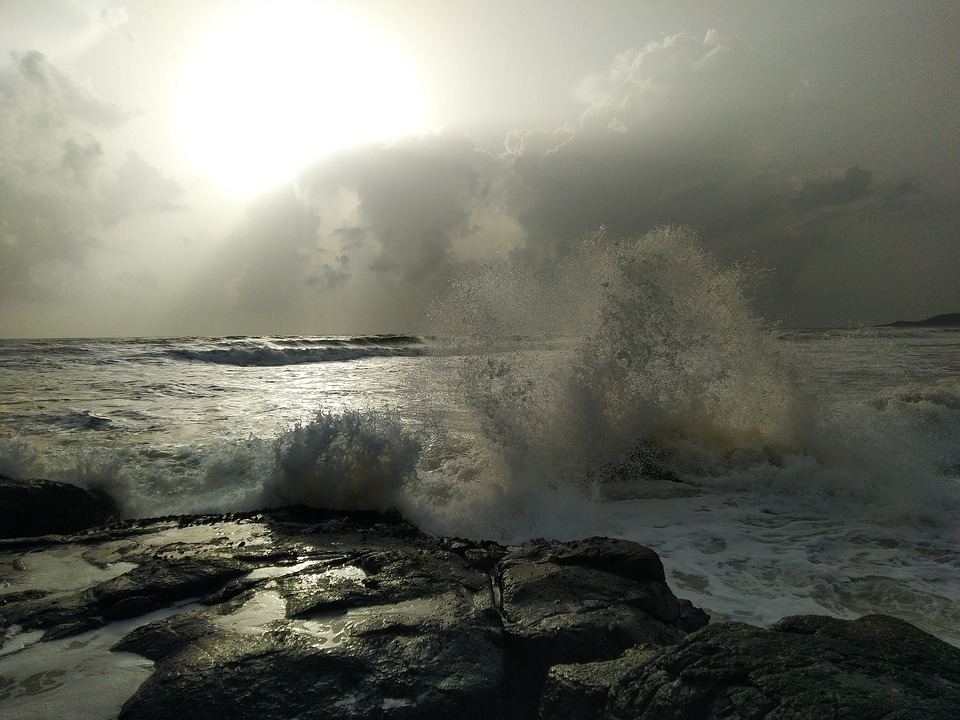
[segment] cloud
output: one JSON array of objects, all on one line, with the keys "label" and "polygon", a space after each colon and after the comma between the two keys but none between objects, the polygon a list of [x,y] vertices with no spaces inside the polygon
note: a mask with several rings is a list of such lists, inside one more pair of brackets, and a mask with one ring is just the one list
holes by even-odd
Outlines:
[{"label": "cloud", "polygon": [[[960,305],[960,289],[946,267],[960,266],[960,208],[941,178],[957,148],[955,139],[927,151],[917,138],[942,126],[942,110],[953,102],[915,94],[908,121],[892,88],[904,89],[904,66],[911,54],[927,52],[922,32],[897,30],[890,21],[868,23],[886,42],[873,46],[845,20],[803,45],[766,38],[728,37],[718,32],[672,34],[615,56],[605,70],[585,77],[573,90],[583,107],[579,116],[554,129],[517,129],[507,134],[502,151],[482,147],[476,139],[450,132],[352,148],[305,167],[294,186],[262,198],[227,244],[208,285],[233,300],[224,310],[245,332],[314,327],[322,331],[388,331],[418,328],[433,299],[490,253],[540,260],[564,255],[577,238],[604,225],[612,235],[640,235],[662,224],[686,225],[696,230],[703,245],[723,262],[757,264],[770,269],[771,281],[754,292],[761,315],[792,324],[819,324],[933,314]],[[887,124],[897,128],[897,138],[920,154],[911,155],[864,132],[864,124],[883,133]],[[848,97],[868,76],[871,103]],[[874,114],[860,119],[853,111],[862,105]]]},{"label": "cloud", "polygon": [[93,46],[106,35],[125,25],[129,19],[126,9],[108,0],[45,0],[41,3],[34,0],[3,0],[3,22],[0,26],[0,67],[9,60],[11,53],[29,50],[39,50],[59,61],[66,60]]},{"label": "cloud", "polygon": [[96,97],[91,90],[69,73],[56,67],[41,53],[31,51],[17,56],[17,63],[11,68],[0,72],[0,160],[3,164],[3,179],[16,185],[52,183],[58,185],[81,184],[95,167],[101,154],[99,141],[93,133],[101,129],[115,127],[123,122],[126,116],[119,107]]},{"label": "cloud", "polygon": [[40,52],[30,51],[16,55],[16,63],[0,72],[0,297],[29,303],[60,302],[77,297],[77,291],[93,283],[89,261],[94,253],[110,252],[101,240],[104,225],[115,223],[126,216],[165,208],[180,195],[180,188],[137,156],[130,156],[117,171],[105,162],[104,137],[127,121],[129,115],[114,103],[99,98],[85,81],[55,65]]},{"label": "cloud", "polygon": [[495,165],[494,158],[479,149],[471,139],[462,136],[436,135],[403,140],[387,146],[373,145],[361,147],[321,161],[301,174],[299,184],[305,197],[322,204],[328,197],[346,189],[357,198],[352,217],[344,217],[337,231],[342,236],[371,239],[377,247],[368,267],[378,273],[418,282],[443,269],[450,261],[456,242],[476,232],[474,213],[489,190],[490,174]]},{"label": "cloud", "polygon": [[105,189],[101,205],[100,214],[106,224],[113,224],[124,218],[147,213],[173,211],[185,209],[180,203],[185,192],[183,186],[173,179],[162,174],[160,170],[146,161],[137,152],[129,151],[125,161],[118,169],[114,181]]},{"label": "cloud", "polygon": [[[417,330],[434,298],[490,254],[540,259],[563,256],[577,237],[605,225],[612,235],[639,235],[661,224],[687,224],[722,262],[759,263],[772,269],[772,281],[757,292],[758,310],[771,319],[808,324],[927,315],[960,307],[960,289],[948,268],[960,266],[960,211],[955,190],[958,142],[949,121],[960,107],[956,85],[944,82],[941,62],[953,47],[935,26],[871,19],[862,33],[853,20],[828,23],[815,34],[772,33],[730,37],[720,32],[670,34],[612,57],[608,66],[585,77],[572,88],[581,109],[555,127],[514,129],[497,148],[455,131],[351,148],[311,163],[293,183],[258,198],[205,264],[169,320],[169,332],[364,332]],[[43,298],[95,279],[84,267],[118,251],[132,217],[179,210],[191,202],[183,187],[137,153],[120,154],[110,141],[129,114],[96,94],[90,84],[40,53],[22,50],[0,74],[0,295]],[[157,275],[157,296],[182,278]]]},{"label": "cloud", "polygon": [[[498,193],[506,165],[463,135],[442,134],[408,138],[385,144],[375,143],[347,149],[311,164],[301,172],[295,185],[279,187],[253,202],[243,223],[225,241],[215,258],[196,280],[196,294],[184,302],[209,314],[207,322],[214,323],[214,315],[220,314],[233,332],[299,332],[305,325],[329,332],[388,332],[422,327],[426,309],[464,264],[504,244],[515,246],[519,241],[518,227],[503,216]],[[209,289],[215,287],[217,297],[211,299]]]},{"label": "cloud", "polygon": [[[589,107],[580,120],[584,129],[617,129],[627,131],[643,128],[648,132],[682,133],[693,127],[704,128],[726,123],[733,118],[747,126],[760,124],[770,111],[780,107],[797,81],[794,71],[786,71],[774,65],[760,64],[742,47],[711,30],[702,38],[686,33],[681,33],[617,55],[605,73],[588,76],[579,85],[575,95]],[[664,120],[669,120],[669,127],[664,127]]]},{"label": "cloud", "polygon": [[231,243],[234,248],[241,246],[245,263],[237,290],[236,307],[242,311],[257,314],[266,314],[293,309],[300,302],[304,284],[313,276],[320,251],[317,240],[319,218],[303,203],[290,186],[284,186],[266,194],[255,202],[249,210],[246,222]]},{"label": "cloud", "polygon": [[[586,105],[579,125],[554,132],[514,132],[505,145],[512,168],[506,187],[506,206],[522,226],[528,255],[551,255],[585,232],[603,225],[620,234],[639,234],[663,223],[689,225],[698,231],[705,246],[726,261],[762,263],[775,272],[761,311],[770,316],[798,323],[822,323],[928,313],[960,305],[960,290],[951,290],[936,268],[938,262],[960,260],[960,225],[950,225],[960,214],[956,200],[942,197],[939,176],[918,174],[916,160],[901,163],[897,153],[882,153],[847,116],[840,79],[823,80],[822,69],[795,59],[755,53],[747,44],[711,31],[701,38],[682,33],[616,56],[606,72],[587,77],[576,91]],[[940,304],[935,306],[927,282],[937,276]],[[924,118],[935,125],[937,113],[928,108]],[[940,166],[944,159],[932,152],[930,165]],[[897,116],[898,107],[876,109]]]},{"label": "cloud", "polygon": [[61,167],[71,172],[78,183],[85,184],[98,167],[103,152],[99,142],[91,135],[85,133],[85,136],[68,138],[63,144],[64,150],[61,162]]},{"label": "cloud", "polygon": [[[471,138],[450,132],[349,149],[306,167],[289,193],[265,201],[272,209],[236,237],[232,249],[240,282],[237,307],[283,313],[285,322],[310,317],[319,322],[351,322],[368,331],[417,328],[433,298],[445,291],[452,279],[490,252],[517,253],[534,259],[562,255],[577,238],[603,225],[614,235],[638,235],[662,224],[688,225],[698,232],[704,246],[725,262],[760,264],[772,270],[772,282],[757,291],[759,313],[794,324],[817,324],[923,314],[960,300],[958,292],[937,268],[943,262],[960,261],[958,207],[925,190],[929,180],[873,152],[872,145],[857,142],[857,127],[839,124],[838,115],[823,106],[830,97],[815,71],[788,57],[773,59],[747,44],[711,31],[700,37],[681,33],[616,56],[605,72],[586,77],[575,91],[585,106],[579,120],[553,130],[517,130],[508,134],[501,154],[490,153]],[[819,141],[843,150],[824,157]]]},{"label": "cloud", "polygon": [[850,167],[842,176],[827,181],[819,180],[805,182],[797,193],[793,201],[795,207],[801,211],[808,211],[824,206],[845,204],[866,196],[870,190],[873,173],[856,167]]},{"label": "cloud", "polygon": [[736,184],[756,185],[767,168],[757,149],[772,145],[771,131],[790,112],[789,99],[797,79],[752,58],[747,52],[709,32],[701,39],[683,33],[616,56],[606,73],[588,77],[579,85],[578,96],[587,103],[578,128],[554,136],[559,142],[553,147],[545,147],[545,137],[537,132],[532,146],[525,137],[507,146],[514,156],[514,181],[510,188],[510,203],[534,242],[562,243],[603,224],[618,232],[641,232],[663,223],[687,223],[701,228],[720,211],[736,203]]},{"label": "cloud", "polygon": [[78,123],[72,111],[90,108],[97,101],[71,85],[68,76],[56,71],[40,53],[28,53],[20,57],[14,68],[0,74],[0,199],[0,234],[0,291],[6,296],[34,296],[47,286],[44,264],[77,261],[92,242],[90,230],[94,220],[86,185],[99,164],[101,152],[97,139]]},{"label": "cloud", "polygon": [[108,128],[119,126],[128,119],[128,114],[115,104],[96,98],[87,83],[72,73],[54,66],[43,53],[34,50],[14,53],[18,80],[17,87],[23,109],[29,113],[29,119],[34,126],[40,128],[58,127],[67,118],[98,127]]}]

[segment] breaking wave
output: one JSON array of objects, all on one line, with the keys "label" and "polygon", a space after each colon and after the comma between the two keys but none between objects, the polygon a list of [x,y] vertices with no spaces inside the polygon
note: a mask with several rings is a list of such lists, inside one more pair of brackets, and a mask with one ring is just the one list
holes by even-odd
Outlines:
[{"label": "breaking wave", "polygon": [[58,456],[50,451],[41,454],[25,442],[0,439],[0,475],[19,478],[43,477],[105,491],[116,500],[124,517],[239,511],[301,503],[323,508],[393,511],[401,509],[404,486],[415,480],[421,448],[421,435],[389,414],[371,411],[346,410],[335,412],[320,411],[310,421],[296,423],[273,439],[251,437],[241,440],[214,441],[202,446],[127,446]]},{"label": "breaking wave", "polygon": [[424,354],[420,338],[408,335],[379,335],[348,338],[296,339],[276,339],[266,342],[259,338],[239,338],[218,342],[212,347],[203,348],[191,347],[174,348],[167,351],[168,356],[177,359],[245,367],[252,366],[279,366],[314,363],[350,361],[370,357],[415,357]]},{"label": "breaking wave", "polygon": [[[895,521],[943,523],[957,512],[956,492],[943,479],[960,476],[960,390],[937,367],[930,370],[940,380],[901,385],[865,381],[883,394],[864,401],[812,388],[809,362],[821,354],[815,335],[785,340],[752,312],[749,291],[757,276],[751,268],[722,266],[686,229],[663,227],[640,237],[618,237],[601,229],[553,259],[510,258],[469,268],[431,308],[428,341],[409,335],[341,337],[197,338],[98,344],[97,354],[122,360],[103,383],[130,383],[129,368],[136,368],[136,394],[102,410],[96,391],[84,400],[92,410],[37,418],[10,417],[29,432],[66,429],[40,456],[0,437],[0,472],[21,477],[32,475],[102,486],[117,497],[128,516],[246,509],[289,502],[338,507],[394,508],[430,532],[515,541],[538,537],[573,537],[591,529],[599,501],[689,495],[717,490],[788,499],[800,508]],[[302,386],[282,373],[237,373],[229,385],[206,371],[210,364],[278,365],[380,356],[416,357],[388,368],[364,365],[308,371],[316,401],[299,402]],[[852,385],[864,350],[834,333],[823,347],[838,365],[825,373],[837,387]],[[67,457],[73,445],[81,436],[91,449],[79,457]],[[170,368],[191,378],[171,392]],[[197,362],[187,374],[170,357]],[[44,348],[30,356],[44,362],[52,355]]]},{"label": "breaking wave", "polygon": [[280,435],[275,445],[274,491],[282,502],[340,509],[371,509],[383,511],[397,509],[401,492],[405,484],[415,477],[421,446],[416,437],[394,417],[374,412],[345,411],[341,413],[318,413],[310,423],[298,425]]},{"label": "breaking wave", "polygon": [[431,458],[424,463],[415,492],[407,492],[408,512],[420,524],[439,532],[458,532],[478,537],[569,536],[588,526],[599,499],[690,494],[718,488],[804,497],[811,507],[937,522],[937,495],[945,497],[945,487],[923,458],[929,446],[898,455],[881,423],[850,418],[806,392],[801,363],[752,310],[748,291],[757,278],[754,268],[725,267],[697,245],[695,234],[683,228],[663,227],[639,237],[617,237],[601,228],[560,258],[536,262],[516,258],[488,265],[461,278],[432,311],[434,335],[458,339],[462,359],[453,369],[451,383],[465,406],[461,422],[481,441],[476,448]]},{"label": "breaking wave", "polygon": [[[432,308],[426,343],[412,336],[181,339],[97,344],[64,396],[58,380],[76,366],[45,344],[15,343],[0,354],[27,360],[18,401],[0,430],[0,473],[13,477],[46,477],[104,489],[118,500],[126,516],[236,511],[293,503],[353,509],[397,510],[427,532],[515,543],[537,538],[568,539],[598,534],[634,539],[658,550],[679,593],[722,617],[765,623],[787,614],[825,611],[842,616],[891,611],[956,642],[957,547],[960,512],[960,395],[955,334],[920,331],[778,331],[753,314],[749,292],[757,277],[751,268],[722,266],[684,229],[662,228],[639,237],[618,237],[601,230],[551,260],[515,257],[470,268]],[[411,354],[415,360],[230,372],[213,366],[328,362],[339,355]],[[117,403],[104,406],[100,395],[117,387]],[[49,436],[52,442],[36,446],[24,438]],[[81,357],[79,345],[70,340],[65,352]],[[36,396],[51,404],[37,416]]]}]

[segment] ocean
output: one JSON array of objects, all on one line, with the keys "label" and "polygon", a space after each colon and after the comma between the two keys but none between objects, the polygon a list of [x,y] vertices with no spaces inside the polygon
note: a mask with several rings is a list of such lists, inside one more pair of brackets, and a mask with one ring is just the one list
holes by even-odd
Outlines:
[{"label": "ocean", "polygon": [[585,267],[582,255],[553,265],[495,264],[458,282],[431,310],[429,331],[419,335],[0,340],[0,473],[15,478],[41,477],[105,489],[129,517],[236,511],[301,502],[318,506],[395,510],[427,532],[509,543],[603,535],[635,540],[659,552],[674,592],[704,608],[716,620],[731,619],[764,625],[790,614],[818,613],[849,619],[868,613],[894,614],[958,646],[960,640],[960,329],[892,328],[793,329],[765,323],[751,313],[742,270],[724,268],[693,247],[669,238],[661,244],[580,250],[592,254],[588,272],[573,273],[566,262]]}]

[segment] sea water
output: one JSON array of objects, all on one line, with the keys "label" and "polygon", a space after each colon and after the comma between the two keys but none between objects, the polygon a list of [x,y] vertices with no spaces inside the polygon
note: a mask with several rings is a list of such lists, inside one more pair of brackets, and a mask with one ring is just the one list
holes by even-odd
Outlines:
[{"label": "sea water", "polygon": [[510,258],[471,269],[431,308],[428,332],[415,336],[0,340],[0,473],[15,478],[44,477],[107,490],[129,517],[240,510],[302,502],[322,507],[395,509],[427,532],[514,543],[605,535],[637,540],[661,554],[672,589],[719,618],[768,624],[789,613],[824,613],[847,619],[875,611],[897,615],[955,644],[960,642],[960,333],[950,329],[793,329],[768,325],[750,310],[751,270],[723,267],[683,231],[664,228],[640,238],[611,238],[600,232],[555,258]]}]

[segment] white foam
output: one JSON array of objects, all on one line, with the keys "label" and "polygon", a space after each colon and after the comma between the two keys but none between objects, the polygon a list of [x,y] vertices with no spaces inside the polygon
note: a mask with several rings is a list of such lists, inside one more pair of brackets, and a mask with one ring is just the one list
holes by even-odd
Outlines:
[{"label": "white foam", "polygon": [[[53,592],[85,589],[118,576],[138,566],[132,562],[115,562],[102,567],[92,564],[82,556],[89,549],[81,545],[65,546],[50,546],[20,554],[6,553],[3,558],[5,563],[10,562],[10,570],[5,566],[0,577],[0,595],[28,590],[42,590]],[[109,552],[110,546],[104,546],[103,550]]]},{"label": "white foam", "polygon": [[893,527],[812,512],[785,497],[759,498],[751,494],[715,491],[697,497],[627,500],[602,504],[595,533],[635,540],[656,550],[664,562],[667,578],[676,593],[708,611],[715,620],[738,620],[766,626],[787,615],[812,613],[851,619],[867,613],[886,613],[898,616],[954,644],[960,646],[960,628],[956,623],[956,589],[960,587],[960,568],[951,539],[930,528]]},{"label": "white foam", "polygon": [[172,527],[138,537],[138,543],[147,547],[160,547],[179,544],[208,546],[219,542],[235,545],[242,543],[254,547],[270,543],[271,539],[269,531],[261,523],[255,522],[246,523],[247,522],[219,522]]},{"label": "white foam", "polygon": [[313,560],[305,560],[294,565],[265,566],[256,569],[247,574],[244,578],[250,580],[273,579],[298,573],[305,569],[317,564],[321,561]]},{"label": "white foam", "polygon": [[58,640],[38,641],[33,632],[22,648],[0,655],[0,674],[9,684],[0,687],[0,707],[3,717],[21,720],[48,720],[56,717],[77,720],[115,720],[122,706],[152,673],[154,664],[138,655],[122,652],[111,652],[110,648],[136,627],[181,612],[185,603],[130,620],[114,623],[97,630]]},{"label": "white foam", "polygon": [[40,630],[33,630],[27,631],[18,625],[14,625],[5,629],[3,636],[0,640],[0,657],[20,651],[40,641],[44,635],[44,631]]}]

